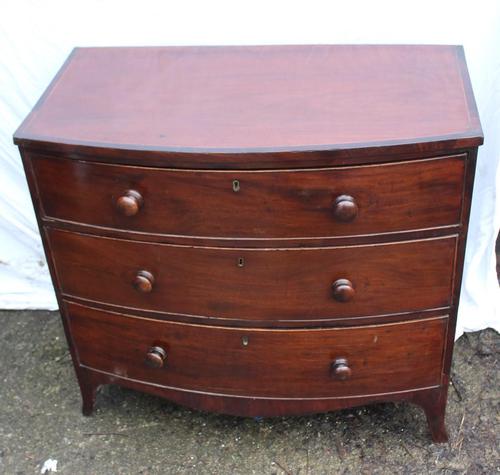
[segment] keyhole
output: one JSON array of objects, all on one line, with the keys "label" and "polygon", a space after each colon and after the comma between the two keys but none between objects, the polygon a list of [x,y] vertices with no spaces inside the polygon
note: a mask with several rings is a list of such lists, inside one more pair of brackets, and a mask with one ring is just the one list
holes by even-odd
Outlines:
[{"label": "keyhole", "polygon": [[239,180],[234,179],[232,183],[233,190],[234,192],[238,192],[240,189],[240,184]]},{"label": "keyhole", "polygon": [[244,346],[248,346],[249,342],[249,340],[248,336],[243,336],[241,340],[242,340],[242,345]]},{"label": "keyhole", "polygon": [[239,257],[238,260],[238,264],[237,262],[238,267],[244,267],[245,262],[243,257]]}]

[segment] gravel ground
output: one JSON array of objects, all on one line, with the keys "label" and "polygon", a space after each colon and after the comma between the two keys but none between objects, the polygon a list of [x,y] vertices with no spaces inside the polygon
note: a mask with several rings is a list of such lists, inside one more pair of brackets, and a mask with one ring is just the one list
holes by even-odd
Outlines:
[{"label": "gravel ground", "polygon": [[44,461],[50,458],[58,460],[58,473],[72,475],[186,473],[241,474],[345,474],[400,473],[492,474],[500,472],[498,433],[500,418],[499,366],[500,336],[491,330],[468,334],[459,339],[455,350],[453,373],[454,386],[450,388],[447,419],[450,442],[446,444],[431,444],[422,410],[414,406],[403,404],[383,404],[306,417],[292,417],[258,420],[208,414],[185,409],[158,398],[113,386],[105,386],[98,395],[96,413],[87,419],[80,412],[80,397],[58,314],[54,312],[15,312],[1,311],[0,316],[0,474],[39,474]]}]

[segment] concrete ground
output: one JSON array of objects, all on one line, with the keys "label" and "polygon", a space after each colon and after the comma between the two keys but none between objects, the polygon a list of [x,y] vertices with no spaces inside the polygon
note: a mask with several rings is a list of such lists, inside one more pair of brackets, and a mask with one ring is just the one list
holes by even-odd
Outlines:
[{"label": "concrete ground", "polygon": [[39,474],[44,461],[50,458],[58,460],[57,471],[62,474],[155,474],[159,473],[260,474],[359,474],[444,473],[491,474],[500,472],[498,433],[500,418],[500,374],[499,370],[500,336],[491,330],[466,335],[458,341],[454,358],[453,374],[454,386],[450,388],[447,419],[451,442],[439,445],[431,443],[422,410],[407,404],[384,404],[307,417],[293,417],[257,420],[202,413],[182,408],[162,399],[107,385],[98,395],[96,413],[87,419],[80,412],[80,397],[58,314],[49,312],[2,311],[0,318],[0,474]]}]

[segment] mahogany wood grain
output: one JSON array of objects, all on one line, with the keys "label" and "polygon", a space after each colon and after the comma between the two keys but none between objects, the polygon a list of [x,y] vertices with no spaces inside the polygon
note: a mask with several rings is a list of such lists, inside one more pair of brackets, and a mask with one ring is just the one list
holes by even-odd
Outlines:
[{"label": "mahogany wood grain", "polygon": [[452,298],[455,303],[452,314],[447,335],[447,342],[445,360],[446,391],[447,391],[450,375],[455,335],[456,326],[458,315],[458,304],[460,300],[462,285],[467,237],[468,232],[475,177],[478,150],[474,149],[468,156],[468,160],[464,185],[464,200],[461,218],[462,228],[457,245],[457,260],[453,277],[454,281]]},{"label": "mahogany wood grain", "polygon": [[[451,305],[450,297],[456,244],[456,236],[437,239],[379,245],[310,249],[253,249],[209,248],[162,245],[96,237],[51,229],[48,233],[62,293],[126,307],[223,318],[283,320],[328,318],[336,316],[350,317],[421,310]],[[339,279],[348,279],[356,290],[354,298],[347,302],[339,302],[334,297],[332,284]],[[151,292],[146,294],[134,290],[133,283],[138,270],[146,270],[154,276],[155,284]],[[238,266],[239,258],[244,258],[244,266]]]},{"label": "mahogany wood grain", "polygon": [[15,135],[16,142],[44,146],[49,143],[169,152],[291,152],[299,150],[343,149],[407,144],[406,151],[422,142],[454,141],[455,148],[481,144],[482,134],[466,71],[462,48],[456,46],[309,45],[301,46],[110,48],[76,48],[48,91]]},{"label": "mahogany wood grain", "polygon": [[288,248],[292,247],[307,248],[355,245],[365,245],[375,243],[386,243],[434,238],[459,234],[462,228],[460,223],[452,225],[439,227],[388,233],[367,234],[352,236],[315,236],[296,238],[259,238],[203,237],[159,234],[90,225],[81,223],[55,219],[48,217],[41,217],[41,221],[45,228],[52,229],[52,228],[86,234],[155,243],[160,243],[187,246],[218,247],[251,248]]},{"label": "mahogany wood grain", "polygon": [[[294,398],[326,398],[391,392],[439,385],[441,380],[441,368],[447,319],[443,318],[357,328],[302,330],[280,330],[238,329],[153,321],[99,311],[88,307],[67,304],[71,330],[75,341],[80,364],[85,366],[132,379],[184,390],[245,397]],[[152,368],[144,362],[152,346],[163,348],[168,355],[162,368]],[[348,359],[351,377],[343,380],[331,376],[331,367],[338,358]],[[241,340],[246,337],[248,342],[245,346]]]},{"label": "mahogany wood grain", "polygon": [[[141,167],[116,166],[31,155],[45,216],[61,220],[117,229],[178,236],[275,239],[284,238],[347,236],[403,231],[454,225],[460,222],[460,216],[466,155],[459,155],[427,160],[370,166],[343,167],[326,169],[275,171],[223,171],[169,170]],[[115,204],[133,189],[143,199],[141,209],[128,197],[126,202],[132,211],[128,215],[119,211]],[[235,178],[239,183],[239,191],[232,190]],[[356,202],[348,201],[346,194]]]},{"label": "mahogany wood grain", "polygon": [[446,441],[445,411],[477,153],[483,137],[461,46],[364,46],[341,46],[121,48],[76,49],[13,138],[19,146],[83,401],[82,413],[91,414],[101,384],[116,384],[162,396],[193,408],[245,416],[271,416],[319,412],[381,401],[409,401],[424,408],[434,442]]},{"label": "mahogany wood grain", "polygon": [[405,160],[417,160],[458,153],[466,153],[477,146],[478,139],[466,137],[459,138],[450,138],[433,142],[403,143],[390,145],[380,145],[371,147],[355,146],[339,149],[329,149],[310,151],[276,152],[213,153],[207,152],[161,152],[153,150],[127,150],[117,146],[113,148],[103,146],[77,145],[26,139],[15,141],[25,153],[44,154],[59,157],[63,156],[73,160],[79,160],[100,163],[153,167],[160,168],[218,170],[279,170],[300,169],[387,163]]},{"label": "mahogany wood grain", "polygon": [[95,379],[92,374],[80,367],[77,363],[77,356],[72,334],[69,325],[68,317],[60,289],[60,284],[56,273],[50,245],[42,223],[41,208],[41,204],[35,180],[32,164],[25,153],[22,147],[20,150],[22,161],[28,184],[42,242],[45,256],[52,281],[61,317],[64,332],[80,389],[82,400],[82,413],[87,416],[91,415],[95,403],[96,395],[99,385],[95,385]]},{"label": "mahogany wood grain", "polygon": [[428,391],[416,392],[412,394],[411,401],[420,406],[424,409],[429,428],[433,441],[437,443],[443,443],[448,441],[448,434],[445,425],[445,417],[448,383],[446,378],[442,388],[435,388]]},{"label": "mahogany wood grain", "polygon": [[149,310],[142,308],[130,308],[118,305],[78,297],[65,295],[65,300],[78,304],[116,313],[127,312],[151,319],[187,323],[239,327],[282,328],[321,328],[376,324],[398,322],[435,317],[450,313],[450,306],[418,311],[407,311],[396,313],[360,316],[356,317],[346,316],[341,314],[327,318],[315,318],[308,316],[291,320],[272,319],[261,320],[257,319],[227,318],[216,318],[209,316],[194,315],[171,313],[164,310],[160,311]]}]

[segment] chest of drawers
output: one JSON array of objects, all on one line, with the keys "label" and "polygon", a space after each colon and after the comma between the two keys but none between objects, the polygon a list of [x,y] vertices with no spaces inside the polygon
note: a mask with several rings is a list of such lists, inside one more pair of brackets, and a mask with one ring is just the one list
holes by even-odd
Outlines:
[{"label": "chest of drawers", "polygon": [[276,46],[268,47],[76,48],[13,139],[20,149],[83,400],[83,414],[91,414],[99,385],[116,384],[155,394],[194,408],[244,416],[269,416],[318,412],[383,401],[408,401],[423,406],[434,441],[447,440],[444,418],[477,149],[482,142],[482,134],[461,47],[445,46]]}]

